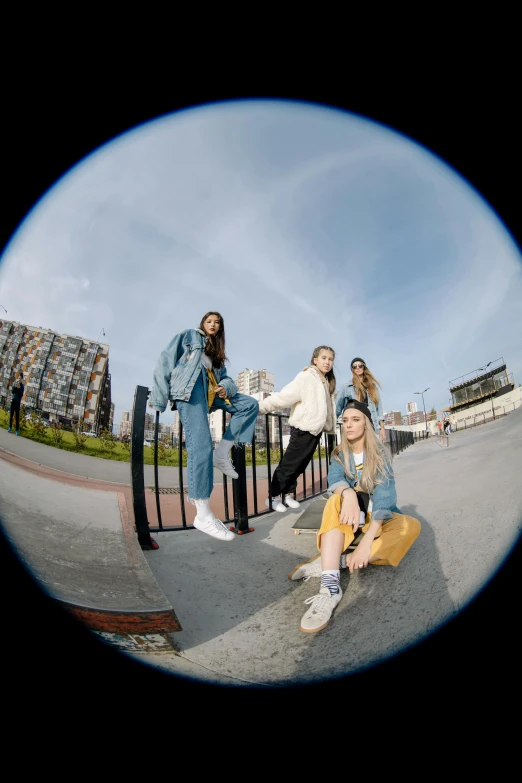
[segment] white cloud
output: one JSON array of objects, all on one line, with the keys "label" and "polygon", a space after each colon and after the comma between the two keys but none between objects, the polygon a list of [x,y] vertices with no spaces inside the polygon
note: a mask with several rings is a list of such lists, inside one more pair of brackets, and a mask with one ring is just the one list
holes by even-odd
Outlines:
[{"label": "white cloud", "polygon": [[346,379],[352,355],[363,355],[386,386],[387,407],[404,407],[414,388],[430,385],[439,404],[447,402],[446,377],[456,376],[495,351],[519,357],[520,342],[511,326],[521,321],[514,310],[522,295],[519,254],[495,215],[465,183],[426,151],[371,123],[332,111],[284,103],[236,104],[185,113],[146,125],[96,153],[67,175],[31,212],[5,253],[0,271],[0,301],[13,319],[95,339],[103,326],[111,349],[114,394],[119,410],[131,407],[135,383],[149,384],[157,355],[176,331],[196,325],[205,310],[217,308],[225,317],[232,374],[249,365],[275,371],[277,387],[289,381],[307,361],[315,345],[329,343],[335,348],[339,380]]}]

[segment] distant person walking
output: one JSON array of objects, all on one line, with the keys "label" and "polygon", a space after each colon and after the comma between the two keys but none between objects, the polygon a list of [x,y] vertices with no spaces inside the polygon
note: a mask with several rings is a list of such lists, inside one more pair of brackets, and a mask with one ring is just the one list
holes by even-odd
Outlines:
[{"label": "distant person walking", "polygon": [[19,422],[21,401],[24,393],[24,386],[20,377],[15,382],[12,388],[12,398],[10,410],[10,418],[8,432],[12,432],[13,417],[15,417],[16,425],[15,435],[19,436]]},{"label": "distant person walking", "polygon": [[446,419],[444,426],[444,430],[446,435],[452,434],[451,433],[451,423],[449,419]]},{"label": "distant person walking", "polygon": [[383,409],[379,389],[380,384],[361,358],[357,357],[351,361],[352,381],[344,384],[337,395],[336,412],[336,420],[341,416],[349,400],[354,399],[368,406],[371,416],[371,420],[375,431],[383,442],[386,440]]},{"label": "distant person walking", "polygon": [[[252,397],[239,393],[237,387],[227,373],[225,347],[225,326],[222,316],[213,310],[204,315],[198,328],[184,330],[174,336],[158,358],[154,372],[150,406],[160,412],[164,412],[169,400],[178,412],[183,427],[188,456],[187,470],[189,499],[196,507],[197,511],[193,525],[198,530],[219,540],[230,541],[236,537],[210,509],[210,497],[213,489],[214,467],[233,479],[239,478],[230,459],[231,447],[252,442],[259,405]],[[217,410],[223,410],[230,414],[231,418],[221,440],[213,451],[208,414]]]},{"label": "distant person walking", "polygon": [[[286,407],[291,408],[288,421],[291,426],[291,433],[289,443],[282,459],[273,474],[270,490],[273,510],[284,513],[288,508],[300,508],[300,503],[292,498],[291,494],[296,492],[298,476],[304,472],[312,457],[323,433],[335,435],[335,411],[334,394],[336,381],[333,369],[335,353],[329,346],[318,346],[313,352],[310,365],[306,367],[288,384],[279,392],[269,396],[259,404],[259,412],[264,415]],[[265,505],[271,506],[268,498]]]}]

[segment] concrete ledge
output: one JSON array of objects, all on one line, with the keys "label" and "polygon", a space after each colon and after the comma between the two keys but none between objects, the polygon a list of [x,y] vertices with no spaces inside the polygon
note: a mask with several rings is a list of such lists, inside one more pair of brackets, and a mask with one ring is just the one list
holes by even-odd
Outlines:
[{"label": "concrete ledge", "polygon": [[79,606],[65,601],[56,599],[60,605],[71,613],[93,631],[120,634],[157,634],[181,631],[181,626],[172,608],[163,610],[149,610],[141,612],[130,612],[114,610],[102,610]]},{"label": "concrete ledge", "polygon": [[33,465],[29,471],[2,458],[0,476],[0,514],[6,534],[15,552],[45,592],[92,630],[123,634],[154,634],[181,631],[181,626],[171,605],[156,581],[139,544],[124,492],[79,486],[36,475]]}]

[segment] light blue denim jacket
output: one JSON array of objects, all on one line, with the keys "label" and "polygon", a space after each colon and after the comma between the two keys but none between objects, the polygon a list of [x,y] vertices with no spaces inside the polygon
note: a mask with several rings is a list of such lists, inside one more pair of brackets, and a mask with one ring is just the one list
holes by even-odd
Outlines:
[{"label": "light blue denim jacket", "polygon": [[[391,463],[388,462],[386,476],[381,483],[376,485],[374,492],[370,496],[372,503],[372,507],[371,520],[385,520],[393,518],[392,512],[401,513],[396,504],[397,500],[395,482]],[[332,457],[328,475],[328,487],[327,494],[331,495],[336,488],[340,486],[345,486],[354,487],[355,478],[349,478],[346,474],[344,468],[337,460]],[[352,453],[350,453],[350,473],[355,477],[355,461]],[[341,452],[340,458],[342,461],[343,457]]]},{"label": "light blue denim jacket", "polygon": [[[346,382],[340,389],[336,398],[336,414],[337,420],[342,414],[345,406],[350,399],[358,400],[358,393],[353,383]],[[377,389],[378,399],[377,407],[368,393],[368,405],[375,431],[378,432],[380,427],[379,423],[384,420],[384,416],[380,394]]]},{"label": "light blue denim jacket", "polygon": [[[189,400],[194,386],[202,371],[202,353],[208,338],[203,331],[198,328],[185,330],[174,337],[162,352],[156,364],[153,376],[153,384],[150,399],[150,406],[162,412],[166,409],[169,400]],[[238,393],[238,389],[231,378],[227,376],[226,366],[218,369],[214,368],[214,372],[217,382],[225,388],[229,400]]]}]

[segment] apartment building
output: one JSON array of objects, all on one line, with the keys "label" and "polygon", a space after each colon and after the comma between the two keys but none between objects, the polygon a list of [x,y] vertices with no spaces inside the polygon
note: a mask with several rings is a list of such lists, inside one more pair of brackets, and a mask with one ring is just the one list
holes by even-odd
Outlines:
[{"label": "apartment building", "polygon": [[6,320],[0,320],[0,404],[9,405],[11,401],[11,388],[17,377],[21,377],[25,386],[22,406],[40,411],[45,418],[69,424],[82,420],[88,429],[95,431],[111,427],[111,379],[109,371],[109,346],[83,337],[57,333],[47,328],[37,327]]}]

